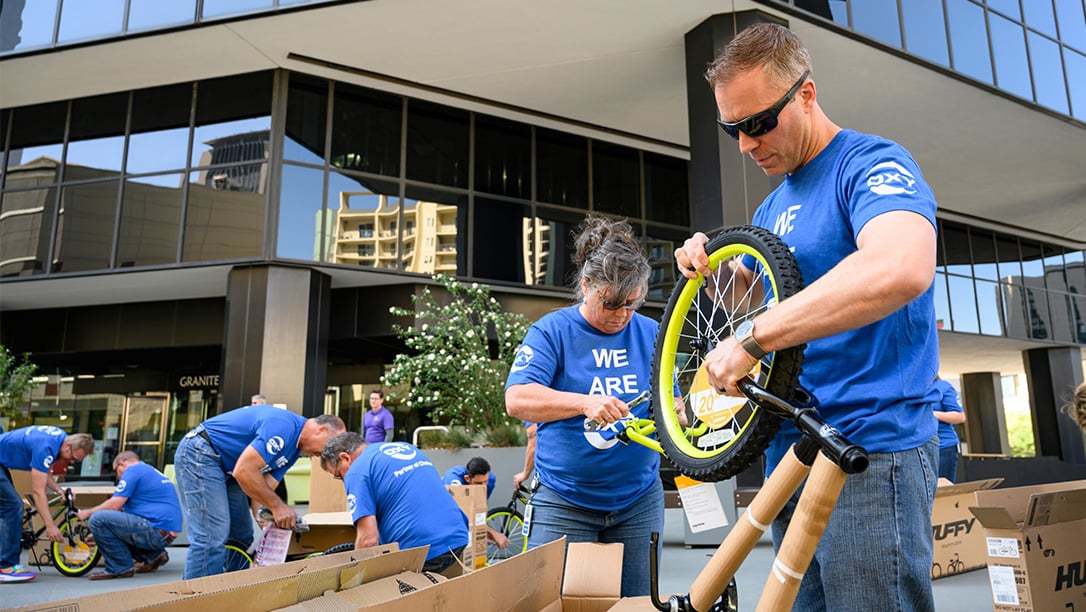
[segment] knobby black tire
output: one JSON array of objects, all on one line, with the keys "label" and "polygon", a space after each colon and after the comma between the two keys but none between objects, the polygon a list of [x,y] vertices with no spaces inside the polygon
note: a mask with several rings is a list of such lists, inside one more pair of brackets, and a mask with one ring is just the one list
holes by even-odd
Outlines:
[{"label": "knobby black tire", "polygon": [[[800,291],[804,284],[796,260],[785,243],[770,231],[752,226],[739,226],[723,231],[708,242],[706,249],[713,272],[710,278],[680,279],[673,290],[662,318],[655,349],[651,410],[664,454],[679,472],[696,480],[712,482],[726,479],[744,470],[761,455],[779,429],[780,417],[748,402],[725,411],[712,408],[721,402],[713,390],[705,391],[704,382],[694,385],[694,377],[705,357],[716,345],[733,334],[737,325]],[[793,399],[802,365],[805,344],[767,354],[753,378],[770,392],[786,399]],[[723,261],[752,257],[755,261],[755,286],[767,287],[765,300],[752,300],[750,292],[724,297],[731,278]],[[675,413],[674,385],[677,380],[690,424],[682,428]]]},{"label": "knobby black tire", "polygon": [[[97,545],[88,543],[93,541],[90,530],[86,522],[71,515],[60,524],[59,529],[63,537],[60,542],[50,542],[49,549],[49,560],[56,569],[65,576],[76,577],[83,576],[92,570],[98,562],[101,556],[101,552]],[[69,533],[73,537],[69,541]]]},{"label": "knobby black tire", "polygon": [[333,546],[323,551],[322,555],[328,555],[355,550],[355,542],[345,542],[340,544]]}]

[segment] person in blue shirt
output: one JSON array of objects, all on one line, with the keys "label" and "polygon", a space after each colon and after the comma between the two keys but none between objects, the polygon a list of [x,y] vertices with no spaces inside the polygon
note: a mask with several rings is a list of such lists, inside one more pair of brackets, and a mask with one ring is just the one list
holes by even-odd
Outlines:
[{"label": "person in blue shirt", "polygon": [[397,542],[401,549],[429,545],[423,571],[442,572],[455,563],[469,542],[468,519],[442,483],[440,475],[427,457],[417,447],[405,442],[381,442],[369,444],[358,433],[346,432],[330,439],[321,453],[321,467],[335,478],[343,481],[347,496],[347,509],[356,528],[355,549]]},{"label": "person in blue shirt", "polygon": [[956,471],[958,460],[959,439],[953,425],[964,423],[966,419],[963,409],[958,399],[957,391],[947,381],[937,378],[932,385],[940,393],[940,400],[936,406],[933,414],[938,422],[939,456],[938,476],[956,483]]},{"label": "person in blue shirt", "polygon": [[222,573],[225,568],[225,542],[230,539],[248,546],[253,539],[251,503],[269,508],[279,529],[291,529],[296,521],[295,511],[274,492],[288,469],[302,456],[318,456],[325,442],[332,436],[346,430],[343,421],[336,415],[322,415],[308,419],[288,410],[265,404],[241,407],[208,419],[184,436],[175,453],[175,470],[190,547],[186,558],[185,579]]},{"label": "person in blue shirt", "polygon": [[[639,444],[621,445],[616,437],[620,421],[632,418],[649,418],[648,402],[628,403],[650,390],[653,353],[659,323],[637,313],[648,292],[649,264],[644,250],[628,222],[592,214],[587,217],[575,236],[575,305],[545,315],[531,326],[518,350],[506,382],[506,408],[510,416],[537,424],[535,466],[538,481],[530,499],[528,547],[533,548],[564,536],[568,542],[623,542],[622,597],[645,595],[650,592],[649,563],[651,533],[663,531],[664,496],[659,474],[660,454]],[[676,399],[676,410],[685,418],[681,397]],[[586,419],[596,422],[600,427],[585,428]]]},{"label": "person in blue shirt", "polygon": [[45,537],[54,542],[61,542],[62,535],[54,521],[49,507],[46,488],[62,496],[63,492],[50,471],[54,461],[74,462],[81,461],[94,450],[94,440],[89,434],[79,433],[70,435],[55,426],[31,426],[14,430],[0,435],[0,517],[0,582],[25,582],[35,579],[37,574],[20,564],[21,549],[20,544],[24,503],[13,484],[10,469],[27,471],[31,472],[31,492],[35,506],[45,527]]},{"label": "person in blue shirt", "polygon": [[[709,383],[729,396],[741,396],[735,385],[766,353],[807,343],[800,383],[819,400],[823,418],[870,453],[867,471],[849,476],[821,541],[800,586],[796,610],[933,610],[930,573],[933,555],[930,519],[935,490],[938,449],[931,384],[939,369],[933,294],[936,253],[936,201],[916,162],[903,147],[887,139],[840,128],[820,109],[809,53],[795,34],[781,25],[761,23],[742,31],[715,57],[706,74],[719,111],[718,125],[765,174],[782,180],[754,213],[752,224],[774,231],[790,248],[798,262],[807,287],[757,315],[740,340],[733,335],[721,340],[705,359]],[[699,231],[674,252],[680,272],[689,279],[710,274],[705,247],[709,237]],[[800,434],[787,422],[765,452],[770,471]],[[778,547],[795,505],[794,497],[774,523],[773,540]],[[737,263],[732,271],[743,279],[738,292],[751,285],[752,267]]]},{"label": "person in blue shirt", "polygon": [[[105,561],[105,571],[90,574],[91,581],[130,577],[136,573],[147,573],[155,571],[170,560],[166,548],[177,536],[183,527],[182,512],[174,484],[164,475],[152,466],[142,462],[134,451],[123,451],[114,458],[113,467],[118,479],[113,496],[94,508],[79,510],[80,520],[86,520]],[[133,561],[138,561],[142,564],[137,570]]]},{"label": "person in blue shirt", "polygon": [[449,485],[486,485],[488,500],[496,484],[496,478],[488,461],[482,457],[473,457],[464,465],[455,466],[446,471],[442,478],[444,484]]}]

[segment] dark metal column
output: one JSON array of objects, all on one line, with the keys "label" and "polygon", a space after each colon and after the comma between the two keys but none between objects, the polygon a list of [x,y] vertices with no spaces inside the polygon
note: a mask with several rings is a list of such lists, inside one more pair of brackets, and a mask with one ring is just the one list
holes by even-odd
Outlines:
[{"label": "dark metal column", "polygon": [[272,404],[286,404],[289,409],[309,417],[323,414],[326,376],[331,278],[315,270],[302,267],[260,265],[233,268],[228,282],[223,351],[222,392],[223,410],[249,404],[251,395],[262,392]]},{"label": "dark metal column", "polygon": [[1066,463],[1086,465],[1086,454],[1081,428],[1064,412],[1064,407],[1070,402],[1074,389],[1083,382],[1082,360],[1080,348],[1051,348],[1032,349],[1022,352],[1028,385],[1036,451],[1038,456],[1057,456]]},{"label": "dark metal column", "polygon": [[970,454],[994,454],[1010,456],[1011,452],[1007,435],[1003,404],[1001,377],[1000,372],[978,372],[961,374],[961,386],[963,406],[967,417],[965,424],[966,440]]},{"label": "dark metal column", "polygon": [[691,164],[690,171],[693,228],[711,235],[722,228],[749,223],[754,211],[766,196],[780,183],[780,179],[770,179],[747,157],[740,154],[737,143],[721,131],[716,124],[718,113],[713,93],[704,77],[704,72],[719,50],[723,47],[740,31],[751,25],[764,22],[788,23],[759,10],[715,15],[704,21],[685,35],[686,77]]}]

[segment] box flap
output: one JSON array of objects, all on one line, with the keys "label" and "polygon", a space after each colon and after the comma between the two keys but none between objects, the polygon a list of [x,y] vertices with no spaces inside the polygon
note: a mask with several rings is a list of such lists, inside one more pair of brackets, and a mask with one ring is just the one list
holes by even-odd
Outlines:
[{"label": "box flap", "polygon": [[1018,524],[1007,510],[1002,507],[986,507],[970,506],[969,509],[977,518],[986,529],[1018,529]]},{"label": "box flap", "polygon": [[425,562],[428,551],[428,545],[404,550],[394,554],[387,554],[377,558],[367,559],[365,563],[346,568],[340,573],[340,589],[346,589],[379,579],[389,577],[404,572],[420,572]]},{"label": "box flap", "polygon": [[1024,524],[1028,526],[1036,526],[1049,525],[1078,520],[1086,518],[1086,488],[1066,491],[1057,491],[1035,494],[1031,496]]},{"label": "box flap", "polygon": [[1086,488],[1086,480],[1079,480],[1020,487],[991,489],[976,492],[976,505],[980,507],[1005,507],[1017,523],[1024,523],[1031,495],[1038,493]]},{"label": "box flap", "polygon": [[604,544],[589,542],[581,542],[568,544],[562,592],[563,597],[570,596],[595,597],[619,597],[621,593],[621,582],[623,547],[621,543]]},{"label": "box flap", "polygon": [[345,512],[322,512],[318,513],[312,512],[306,514],[302,519],[303,523],[312,526],[353,526],[350,513]]},{"label": "box flap", "polygon": [[377,579],[355,587],[341,590],[335,593],[328,593],[328,597],[345,601],[357,608],[365,607],[387,601],[430,587],[448,579],[438,574],[412,572],[408,571],[399,573],[392,576]]},{"label": "box flap", "polygon": [[955,484],[946,479],[940,478],[936,494],[936,498],[944,496],[954,495],[981,490],[986,490],[994,488],[1003,482],[1003,478],[995,478]]}]

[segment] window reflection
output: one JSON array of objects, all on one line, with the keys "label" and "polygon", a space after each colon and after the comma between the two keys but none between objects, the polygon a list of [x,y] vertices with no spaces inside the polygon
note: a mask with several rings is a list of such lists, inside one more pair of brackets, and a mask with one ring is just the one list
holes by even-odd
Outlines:
[{"label": "window reflection", "polygon": [[409,104],[406,150],[406,178],[455,187],[468,187],[469,128],[467,111],[410,99]]},{"label": "window reflection", "polygon": [[588,174],[587,141],[583,138],[541,128],[536,130],[536,153],[537,199],[544,202],[579,208],[587,210]]},{"label": "window reflection", "polygon": [[976,287],[981,333],[985,335],[995,335],[999,336],[1004,334],[1001,289],[997,283],[979,280],[976,283]]},{"label": "window reflection", "polygon": [[945,23],[942,2],[941,0],[910,0],[901,4],[905,36],[905,48],[908,52],[945,66],[949,66],[949,52],[947,47]]},{"label": "window reflection", "polygon": [[535,236],[535,226],[528,206],[520,204],[477,197],[474,202],[474,222],[472,243],[473,253],[472,276],[487,279],[522,283],[535,270],[532,258]]},{"label": "window reflection", "polygon": [[969,248],[969,236],[965,227],[959,224],[944,221],[942,225],[942,238],[945,266],[947,272],[964,276],[972,276],[971,259]]},{"label": "window reflection", "polygon": [[160,0],[130,0],[130,5],[127,30],[131,31],[189,23],[193,23],[195,19],[196,0],[171,0],[167,3]]},{"label": "window reflection", "polygon": [[108,181],[96,183],[64,186],[62,190],[54,258],[52,272],[70,272],[105,269],[109,267],[114,225],[117,208],[119,181]]},{"label": "window reflection", "polygon": [[[15,186],[11,182],[17,174],[34,174],[38,183],[49,182],[59,180],[59,166],[63,151],[63,142],[67,113],[67,102],[59,102],[48,104],[15,109],[13,113],[9,149],[7,160],[6,186]],[[27,185],[29,179],[19,179],[20,184]]]},{"label": "window reflection", "polygon": [[269,8],[273,6],[273,0],[203,0],[203,17],[206,19],[234,15],[258,9]]},{"label": "window reflection", "polygon": [[528,125],[478,114],[475,123],[475,151],[474,158],[475,168],[474,189],[482,192],[526,199],[531,197],[531,130]]},{"label": "window reflection", "polygon": [[181,222],[183,174],[176,173],[130,179],[126,181],[123,194],[117,253],[117,267],[171,264],[177,261],[178,237]]},{"label": "window reflection", "polygon": [[159,172],[167,170],[177,170],[185,168],[188,151],[189,126],[191,110],[192,83],[138,90],[133,93],[130,134],[128,147],[126,171],[130,173]]},{"label": "window reflection", "polygon": [[851,2],[853,25],[855,30],[896,47],[901,48],[900,27],[898,20],[897,0],[864,0],[859,2]]},{"label": "window reflection", "polygon": [[677,277],[677,272],[673,257],[674,251],[688,236],[678,232],[670,232],[662,228],[654,228],[650,226],[644,242],[645,250],[648,256],[650,265],[650,273],[648,294],[650,298],[666,300],[674,287]]},{"label": "window reflection", "polygon": [[[405,253],[403,263],[405,271],[429,274],[441,273],[467,275],[466,258],[466,197],[432,189],[408,187],[405,193],[404,209],[403,213]],[[408,255],[408,225],[413,229],[412,254]]]},{"label": "window reflection", "polygon": [[1066,66],[1070,98],[1072,107],[1071,111],[1073,116],[1079,119],[1086,119],[1086,55],[1081,54],[1065,49]]},{"label": "window reflection", "polygon": [[237,77],[230,77],[200,82],[197,91],[196,125],[193,142],[192,164],[197,166],[240,161],[263,160],[267,157],[267,148],[271,125],[270,104],[272,76],[270,71]]},{"label": "window reflection", "polygon": [[389,176],[400,176],[402,98],[354,86],[337,83],[335,90],[331,156],[330,163],[335,167]]},{"label": "window reflection", "polygon": [[1052,37],[1057,36],[1055,20],[1051,1],[1031,1],[1027,0],[1022,3],[1025,23],[1031,28]]},{"label": "window reflection", "polygon": [[1062,64],[1059,47],[1055,43],[1032,32],[1028,32],[1027,36],[1031,61],[1033,72],[1037,103],[1064,113],[1068,113],[1067,100],[1067,94],[1062,69]]},{"label": "window reflection", "polygon": [[308,78],[301,75],[292,75],[290,81],[285,132],[284,158],[323,166],[325,153],[328,88],[327,81]]},{"label": "window reflection", "polygon": [[91,1],[75,2],[69,1],[62,4],[61,16],[58,35],[58,43],[69,42],[120,34],[122,32],[125,7],[125,0],[96,0]]},{"label": "window reflection", "polygon": [[1005,15],[1016,20],[1021,20],[1021,15],[1019,5],[1019,0],[987,0],[986,4],[991,9],[1002,12]]},{"label": "window reflection", "polygon": [[998,257],[999,261],[998,268],[999,279],[1004,282],[1019,282],[1022,274],[1017,238],[997,233],[995,234]]},{"label": "window reflection", "polygon": [[58,4],[58,0],[7,0],[0,4],[0,51],[22,50],[52,45]]},{"label": "window reflection", "polygon": [[993,14],[989,16],[996,73],[996,83],[999,88],[1029,100],[1033,98],[1030,76],[1029,63],[1026,52],[1025,33],[1020,25]]},{"label": "window reflection", "polygon": [[968,231],[971,239],[974,275],[979,279],[998,280],[997,259],[992,232],[987,230],[972,228]]},{"label": "window reflection", "polygon": [[528,284],[542,285],[558,287],[568,287],[577,273],[572,264],[572,258],[575,252],[575,247],[572,237],[576,228],[585,218],[582,214],[546,209],[537,209],[537,217],[532,227],[535,262],[532,279],[526,280]]},{"label": "window reflection", "polygon": [[937,329],[951,329],[951,318],[946,275],[941,273],[936,273],[934,280],[934,304]]},{"label": "window reflection", "polygon": [[601,212],[636,218],[641,217],[639,163],[638,153],[631,148],[598,141],[594,141],[592,149],[592,168],[593,176],[592,185],[594,210]]},{"label": "window reflection", "polygon": [[[210,261],[260,256],[264,229],[265,209],[266,163],[222,168],[212,168],[190,173],[182,255],[182,261]],[[231,172],[239,177],[231,177]]]},{"label": "window reflection", "polygon": [[324,171],[284,163],[281,183],[278,228],[277,255],[284,258],[319,261],[324,220],[323,192],[324,186]]},{"label": "window reflection", "polygon": [[57,192],[55,187],[44,189],[36,189],[5,192],[0,203],[0,276],[27,276],[44,273],[48,258],[49,240],[52,228]]},{"label": "window reflection", "polygon": [[1008,336],[1027,339],[1031,337],[1031,329],[1033,322],[1027,300],[1026,289],[1018,284],[1000,284],[1005,306],[1006,324],[1006,332]]},{"label": "window reflection", "polygon": [[[329,176],[329,184],[325,207],[330,213],[331,229],[327,261],[396,270],[400,267],[400,210],[397,183],[390,181],[377,181],[340,172],[332,172]],[[408,235],[415,230],[414,219],[404,229],[404,251],[408,249]]]},{"label": "window reflection", "polygon": [[1058,21],[1060,38],[1063,43],[1070,46],[1076,47],[1080,50],[1086,51],[1086,12],[1086,7],[1078,0],[1055,0]]},{"label": "window reflection", "polygon": [[946,0],[946,8],[950,30],[952,57],[952,66],[955,70],[988,84],[992,84],[992,72],[985,21],[984,9],[968,0]]},{"label": "window reflection", "polygon": [[66,159],[66,181],[71,179],[70,171],[75,170],[75,166],[82,166],[87,169],[107,170],[112,172],[102,174],[115,174],[120,172],[123,153],[125,125],[128,101],[128,93],[123,93],[76,100],[72,101],[70,133]]},{"label": "window reflection", "polygon": [[976,308],[976,299],[974,291],[974,283],[973,278],[953,276],[948,276],[948,284],[949,300],[952,319],[952,329],[957,332],[980,333],[979,325]]}]

